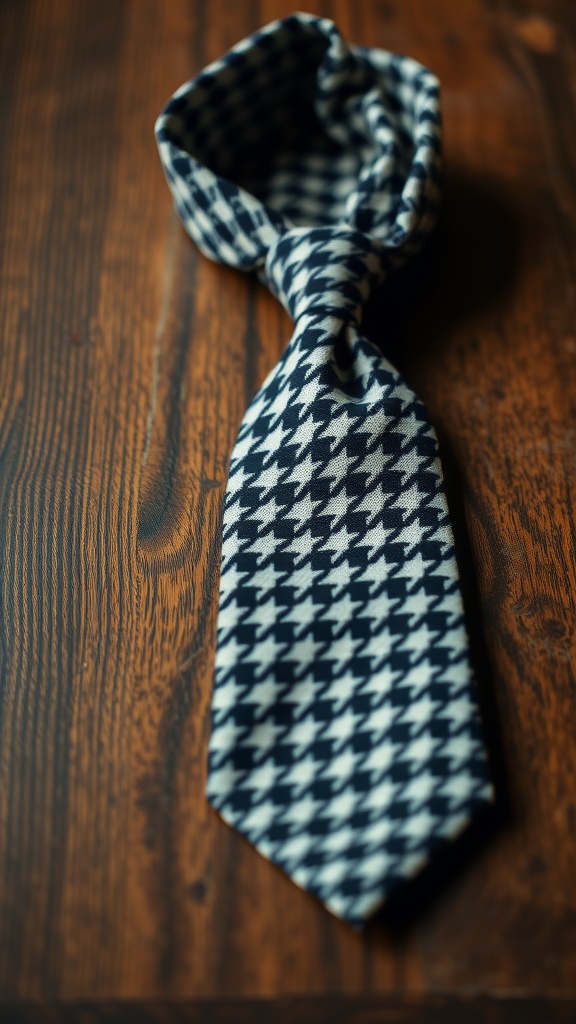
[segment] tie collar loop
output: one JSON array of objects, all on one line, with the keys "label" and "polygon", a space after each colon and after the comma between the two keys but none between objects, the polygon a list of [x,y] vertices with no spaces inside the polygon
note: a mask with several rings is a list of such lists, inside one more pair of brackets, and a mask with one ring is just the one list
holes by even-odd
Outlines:
[{"label": "tie collar loop", "polygon": [[184,226],[207,257],[245,270],[262,269],[268,252],[282,234],[297,228],[336,228],[364,234],[376,245],[384,246],[397,265],[418,248],[434,223],[438,204],[440,165],[440,124],[438,80],[414,60],[378,50],[347,45],[332,21],[301,13],[274,22],[246,39],[176,92],[155,124],[155,131],[163,167]]}]

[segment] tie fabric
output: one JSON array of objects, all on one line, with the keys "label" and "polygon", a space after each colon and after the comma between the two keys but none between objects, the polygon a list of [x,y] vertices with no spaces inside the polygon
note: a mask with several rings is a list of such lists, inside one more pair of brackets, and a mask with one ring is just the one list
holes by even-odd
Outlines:
[{"label": "tie fabric", "polygon": [[210,803],[266,857],[282,867],[299,886],[316,894],[333,913],[360,926],[404,880],[418,873],[439,847],[457,836],[492,795],[471,669],[454,548],[435,437],[424,406],[379,349],[360,334],[361,311],[371,290],[418,249],[435,222],[439,198],[440,134],[438,83],[430,72],[409,58],[346,44],[331,21],[300,13],[271,24],[239,44],[174,94],[155,126],[163,167],[184,226],[206,257],[256,273],[288,310],[296,328],[286,350],[247,410],[232,454],[224,504],[220,598],[207,793]]}]

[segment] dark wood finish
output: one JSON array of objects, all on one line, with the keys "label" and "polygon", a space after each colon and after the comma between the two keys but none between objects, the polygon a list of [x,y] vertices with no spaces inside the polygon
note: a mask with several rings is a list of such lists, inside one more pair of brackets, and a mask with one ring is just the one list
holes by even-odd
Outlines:
[{"label": "dark wood finish", "polygon": [[576,1010],[573,1002],[568,1000],[463,998],[458,1000],[432,996],[425,1000],[407,998],[400,1001],[380,996],[343,995],[335,997],[238,998],[201,1000],[194,1002],[78,1002],[70,1005],[37,1003],[6,1006],[0,1010],[0,1024],[464,1024],[576,1024]]},{"label": "dark wood finish", "polygon": [[[3,0],[0,4],[0,673],[0,993],[7,1021],[233,1021],[573,1021],[576,995],[576,689],[574,675],[576,568],[574,537],[576,410],[576,8],[571,0],[308,1],[307,8],[334,18],[353,41],[410,53],[438,72],[443,86],[446,168],[445,212],[438,238],[416,266],[388,285],[366,316],[371,337],[387,346],[428,404],[443,444],[478,671],[499,791],[498,812],[362,934],[333,919],[224,825],[203,800],[219,557],[219,519],[229,454],[244,408],[288,340],[291,324],[275,302],[255,281],[201,259],[175,219],[152,137],[154,119],[177,85],[244,35],[292,7],[283,0],[82,0]],[[306,1003],[267,1001],[292,994],[307,996]]]}]

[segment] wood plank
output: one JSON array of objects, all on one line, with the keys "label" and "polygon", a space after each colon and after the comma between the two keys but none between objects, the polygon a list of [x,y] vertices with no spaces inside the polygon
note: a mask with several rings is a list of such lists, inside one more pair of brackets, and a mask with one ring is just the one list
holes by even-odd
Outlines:
[{"label": "wood plank", "polygon": [[21,1003],[7,1007],[0,1019],[3,1024],[140,1024],[144,1021],[148,1024],[460,1024],[464,1020],[469,1024],[540,1024],[544,1021],[554,1024],[574,1024],[574,1002],[560,999],[450,999],[439,997],[398,1002],[381,996],[339,996],[333,997],[262,999],[214,999],[192,1002],[84,1002],[75,1004]]},{"label": "wood plank", "polygon": [[[290,337],[289,319],[259,284],[200,258],[175,219],[152,137],[154,119],[177,85],[244,35],[292,8],[283,0],[236,3],[194,0],[3,1],[0,11],[0,134],[0,840],[0,1000],[44,1000],[33,1008],[6,1006],[9,1021],[38,1020],[39,1005],[48,1020],[136,1019],[173,1020],[167,999],[184,1000],[181,1019],[200,1020],[209,1002],[215,1020],[242,1020],[235,997],[318,996],[315,1004],[245,1003],[246,1020],[284,1020],[458,1020],[459,1004],[435,1004],[430,994],[524,994],[526,1003],[467,1004],[467,1020],[572,1020],[570,997],[576,997],[576,745],[574,516],[576,169],[576,12],[569,0],[550,0],[545,9],[527,0],[407,0],[401,3],[308,0],[308,9],[335,18],[353,41],[407,52],[432,67],[442,80],[445,129],[445,208],[439,236],[417,265],[389,284],[367,312],[367,333],[389,351],[428,404],[443,446],[477,665],[500,795],[498,812],[361,935],[334,919],[224,825],[203,800],[215,627],[220,512],[228,459],[243,410]],[[58,1008],[56,1000],[138,1000],[135,1006]],[[530,1002],[548,993],[565,1003]]]}]

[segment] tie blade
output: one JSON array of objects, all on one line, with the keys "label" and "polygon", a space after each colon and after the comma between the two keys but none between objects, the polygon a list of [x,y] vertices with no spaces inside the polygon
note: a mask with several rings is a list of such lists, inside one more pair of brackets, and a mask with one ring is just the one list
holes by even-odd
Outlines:
[{"label": "tie blade", "polygon": [[325,718],[337,702],[308,675],[291,690],[293,698],[271,670],[248,701],[238,700],[239,714],[230,713],[225,698],[216,702],[214,731],[210,754],[209,798],[228,823],[240,831],[263,855],[282,867],[298,885],[316,894],[334,914],[357,924],[366,918],[406,879],[417,873],[431,858],[436,848],[459,834],[492,796],[473,703],[470,699],[468,681],[430,684],[426,695],[407,709],[405,703],[396,704],[386,673],[368,680],[349,675],[337,681],[356,695],[328,723]]},{"label": "tie blade", "polygon": [[[372,913],[401,882],[423,868],[437,846],[456,836],[492,796],[471,668],[452,536],[435,439],[423,406],[375,349],[359,337],[352,341],[356,367],[365,360],[361,402],[326,381],[321,344],[303,350],[297,334],[279,367],[261,391],[245,420],[233,457],[224,513],[224,538],[208,797],[224,818],[304,888],[316,893],[332,912],[356,924]],[[300,398],[314,383],[313,416]]]}]

